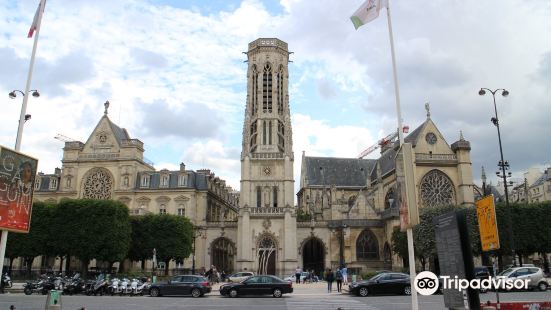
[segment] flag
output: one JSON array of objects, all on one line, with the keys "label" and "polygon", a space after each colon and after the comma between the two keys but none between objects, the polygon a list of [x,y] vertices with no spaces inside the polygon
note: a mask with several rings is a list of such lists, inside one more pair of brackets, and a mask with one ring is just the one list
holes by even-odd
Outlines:
[{"label": "flag", "polygon": [[375,19],[379,16],[379,12],[382,7],[387,5],[385,0],[366,0],[358,9],[351,18],[351,20],[354,25],[355,29],[357,29],[363,25],[366,24]]},{"label": "flag", "polygon": [[36,11],[32,24],[28,33],[28,38],[32,38],[33,35],[35,30],[38,28],[39,16],[41,7],[42,5],[42,13],[44,12],[45,4],[46,4],[46,0],[40,0],[40,2]]}]

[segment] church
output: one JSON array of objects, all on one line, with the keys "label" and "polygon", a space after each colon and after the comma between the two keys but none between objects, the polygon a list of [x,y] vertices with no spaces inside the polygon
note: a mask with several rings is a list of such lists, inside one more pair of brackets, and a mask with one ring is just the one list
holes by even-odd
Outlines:
[{"label": "church", "polygon": [[[396,191],[395,158],[398,147],[393,139],[381,142],[379,159],[312,157],[303,152],[300,158],[301,172],[297,179],[300,184],[299,193],[294,193],[295,179],[293,172],[295,157],[293,150],[289,88],[289,51],[287,43],[276,38],[260,38],[248,44],[247,57],[247,92],[242,140],[240,190],[228,186],[222,177],[207,169],[191,171],[182,163],[178,171],[157,170],[144,158],[144,143],[110,120],[107,103],[103,114],[86,142],[66,141],[63,151],[62,167],[51,174],[39,173],[35,186],[35,201],[56,202],[63,198],[89,198],[118,200],[125,204],[134,216],[152,213],[166,213],[189,217],[195,226],[195,263],[198,270],[213,265],[227,273],[245,270],[282,276],[291,275],[297,267],[320,272],[325,269],[346,265],[352,273],[402,268],[401,259],[391,251],[391,233],[399,224],[399,212],[393,195]],[[428,105],[426,120],[405,137],[405,141],[413,144],[417,200],[421,208],[453,204],[473,204],[473,184],[469,143],[458,132],[458,140],[449,145],[432,120]],[[164,267],[172,271],[192,268],[192,256],[179,267],[174,263]],[[45,258],[35,263],[44,266],[55,266],[56,258]],[[140,263],[135,261],[131,268],[139,269]]]}]

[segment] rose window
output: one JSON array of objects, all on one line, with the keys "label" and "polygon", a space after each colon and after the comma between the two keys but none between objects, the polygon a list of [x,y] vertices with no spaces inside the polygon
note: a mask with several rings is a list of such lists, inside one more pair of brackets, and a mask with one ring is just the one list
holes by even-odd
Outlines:
[{"label": "rose window", "polygon": [[436,170],[432,170],[425,175],[421,183],[421,187],[420,191],[421,195],[421,199],[424,206],[433,207],[440,206],[451,205],[455,204],[455,200],[454,187],[451,181],[445,174],[440,171]]},{"label": "rose window", "polygon": [[84,198],[99,199],[110,199],[111,197],[112,186],[113,184],[111,177],[108,172],[101,170],[95,170],[89,174],[84,183]]}]

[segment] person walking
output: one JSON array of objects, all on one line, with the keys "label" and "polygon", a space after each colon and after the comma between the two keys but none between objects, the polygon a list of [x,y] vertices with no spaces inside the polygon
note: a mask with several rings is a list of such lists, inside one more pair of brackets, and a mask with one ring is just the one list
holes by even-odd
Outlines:
[{"label": "person walking", "polygon": [[347,265],[344,265],[341,270],[341,271],[343,278],[343,283],[344,285],[348,284],[348,270],[346,266]]},{"label": "person walking", "polygon": [[300,267],[298,265],[295,272],[296,282],[296,284],[300,284],[300,279],[302,271]]},{"label": "person walking", "polygon": [[338,268],[336,272],[336,277],[335,275],[337,286],[337,290],[339,293],[341,292],[343,279],[342,271]]},{"label": "person walking", "polygon": [[332,286],[333,282],[335,279],[334,275],[331,269],[328,269],[325,276],[328,286],[328,293],[331,293],[332,291]]}]

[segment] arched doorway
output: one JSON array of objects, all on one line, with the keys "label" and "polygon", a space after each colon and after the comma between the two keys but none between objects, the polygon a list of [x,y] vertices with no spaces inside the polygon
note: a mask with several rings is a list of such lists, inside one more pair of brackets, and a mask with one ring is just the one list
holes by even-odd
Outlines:
[{"label": "arched doorway", "polygon": [[323,242],[319,239],[314,237],[310,237],[304,244],[302,248],[302,268],[305,270],[313,270],[318,275],[322,275],[324,271],[325,267],[325,248]]},{"label": "arched doorway", "polygon": [[235,248],[232,242],[226,238],[221,237],[212,242],[211,249],[211,264],[215,266],[219,272],[223,271],[227,274],[233,273],[234,260],[235,254]]},{"label": "arched doorway", "polygon": [[258,265],[257,274],[266,274],[275,275],[276,271],[276,256],[277,254],[275,242],[269,237],[264,237],[260,242],[258,248]]},{"label": "arched doorway", "polygon": [[390,246],[388,242],[385,242],[383,250],[384,262],[384,269],[388,270],[392,270],[392,254]]}]

